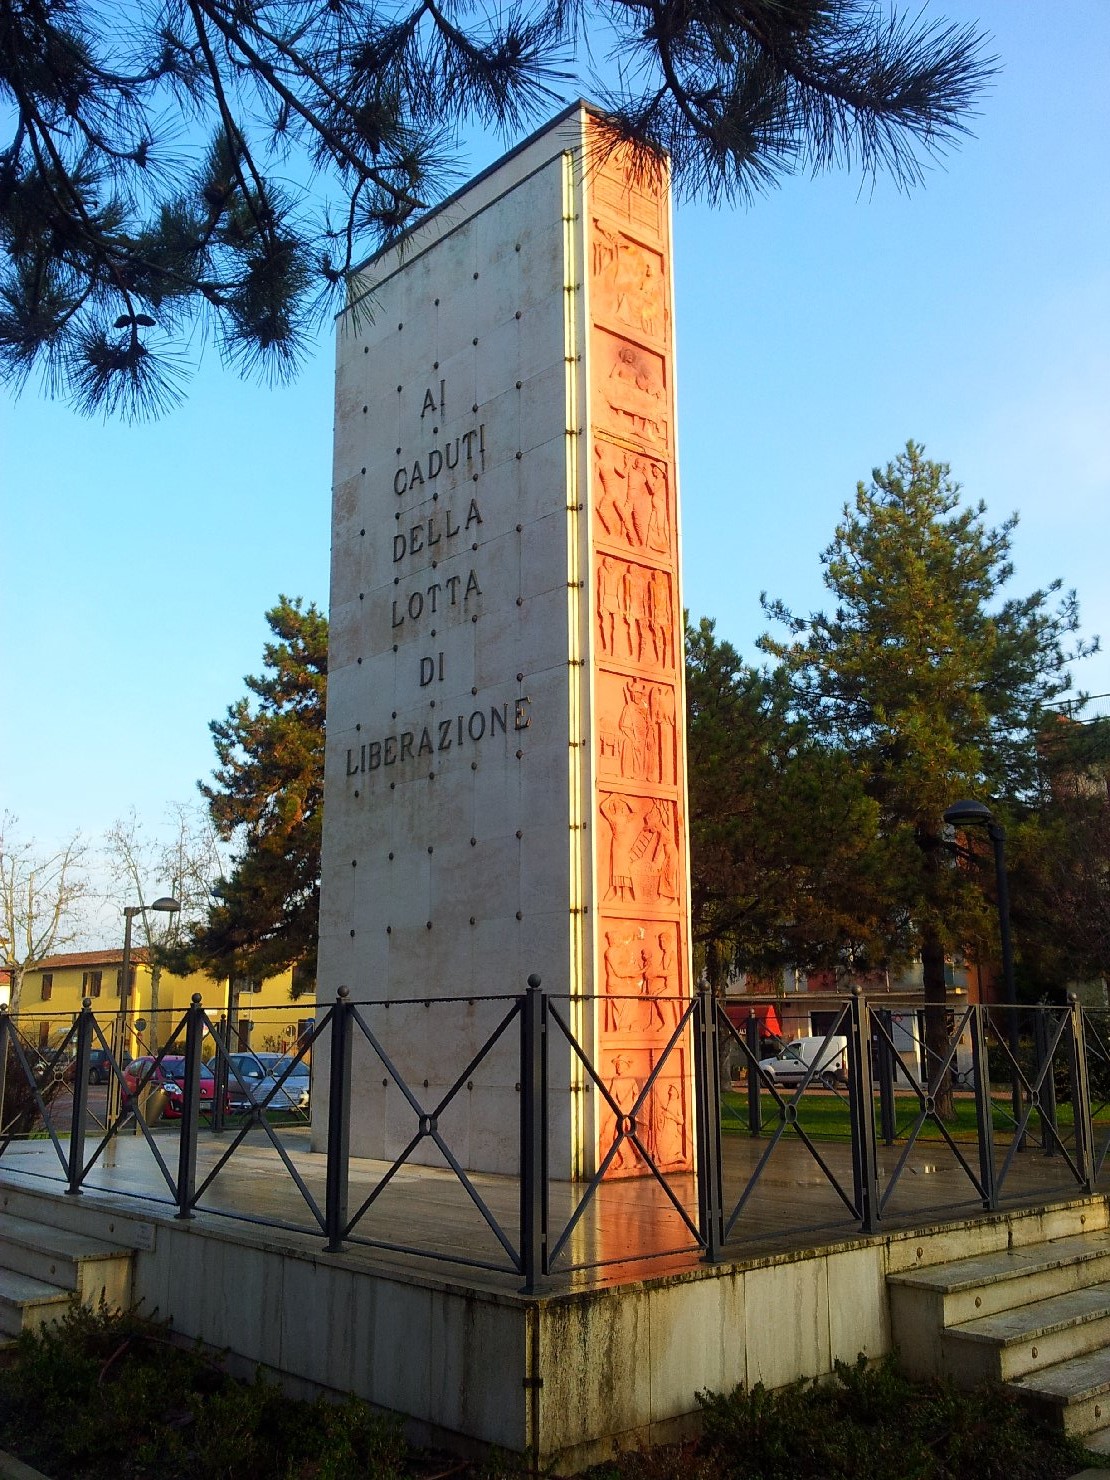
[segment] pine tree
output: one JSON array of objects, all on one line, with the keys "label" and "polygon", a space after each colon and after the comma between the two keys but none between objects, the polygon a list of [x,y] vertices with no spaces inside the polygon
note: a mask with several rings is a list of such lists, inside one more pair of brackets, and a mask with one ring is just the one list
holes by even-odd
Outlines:
[{"label": "pine tree", "polygon": [[[790,172],[850,165],[916,185],[926,161],[957,141],[994,64],[975,29],[886,13],[872,0],[641,0],[573,5],[557,0],[469,10],[434,0],[385,7],[362,0],[0,0],[0,99],[11,130],[0,152],[0,375],[17,387],[37,367],[49,388],[83,410],[155,415],[181,398],[188,350],[210,332],[233,364],[272,377],[292,374],[321,314],[334,308],[351,267],[396,237],[445,192],[460,130],[468,121],[513,134],[586,90],[601,96],[619,132],[651,150],[669,149],[679,187],[714,199],[750,196]],[[613,54],[609,87],[567,66],[577,46],[587,57],[608,32]]]},{"label": "pine tree", "polygon": [[891,864],[878,825],[878,806],[867,794],[847,753],[813,739],[803,718],[790,712],[790,677],[783,668],[762,671],[744,663],[732,645],[716,638],[714,622],[704,619],[686,630],[686,666],[691,848],[692,927],[695,950],[711,984],[720,988],[732,970],[773,978],[785,967],[859,972],[891,965],[905,954],[904,911],[890,900],[884,884]]},{"label": "pine tree", "polygon": [[[833,611],[797,618],[780,602],[764,602],[769,614],[790,626],[793,641],[762,639],[761,647],[786,665],[794,684],[794,704],[815,732],[847,751],[879,809],[880,827],[902,862],[890,885],[907,908],[922,969],[925,1002],[937,1010],[946,1002],[945,955],[992,939],[992,922],[976,879],[951,864],[941,817],[947,805],[964,796],[984,799],[1002,816],[1035,797],[1038,765],[1037,738],[1049,704],[1071,686],[1067,663],[1088,649],[1065,647],[1080,623],[1075,592],[1060,595],[1060,581],[1022,598],[1002,595],[1013,574],[1010,553],[1016,513],[995,529],[986,525],[984,504],[963,505],[947,465],[926,460],[923,449],[912,444],[857,491],[822,558],[825,583],[837,603]],[[927,1041],[935,1056],[944,1053],[944,1012],[926,1011]]]},{"label": "pine tree", "polygon": [[248,976],[258,980],[295,965],[301,986],[314,982],[318,932],[328,628],[326,618],[313,604],[283,597],[265,616],[275,639],[264,647],[264,675],[245,679],[249,694],[230,706],[225,719],[210,723],[219,764],[210,783],[199,784],[218,835],[236,849],[231,873],[217,884],[206,921],[193,930],[181,951],[167,955],[174,969],[203,967],[214,976]]}]

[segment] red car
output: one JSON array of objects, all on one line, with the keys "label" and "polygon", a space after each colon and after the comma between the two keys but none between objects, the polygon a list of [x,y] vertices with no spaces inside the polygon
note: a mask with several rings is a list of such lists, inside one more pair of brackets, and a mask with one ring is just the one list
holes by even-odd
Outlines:
[{"label": "red car", "polygon": [[[185,1060],[183,1055],[167,1055],[158,1063],[153,1055],[134,1060],[124,1070],[124,1099],[126,1108],[131,1108],[133,1097],[148,1089],[160,1089],[164,1096],[163,1118],[180,1118],[183,1110],[184,1092]],[[200,1109],[202,1114],[210,1113],[214,1096],[214,1077],[212,1069],[206,1064],[202,1064],[200,1074]],[[224,1108],[230,1108],[229,1099]]]}]

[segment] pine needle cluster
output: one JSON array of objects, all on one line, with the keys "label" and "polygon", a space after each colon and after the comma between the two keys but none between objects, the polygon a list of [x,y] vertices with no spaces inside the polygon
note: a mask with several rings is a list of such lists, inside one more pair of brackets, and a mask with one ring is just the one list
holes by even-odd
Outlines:
[{"label": "pine needle cluster", "polygon": [[[454,183],[456,141],[472,122],[512,137],[582,90],[600,98],[621,133],[652,152],[669,151],[678,188],[714,199],[749,198],[793,170],[848,166],[918,184],[928,161],[958,140],[995,63],[975,29],[891,14],[873,0],[517,0],[504,4],[429,0],[0,0],[0,266],[0,376],[18,389],[33,372],[82,411],[145,417],[162,413],[182,398],[191,363],[208,336],[241,372],[279,380],[294,374],[322,314],[336,307],[351,268],[403,232]],[[610,53],[597,73],[570,65],[573,57],[594,55],[608,36]]]}]

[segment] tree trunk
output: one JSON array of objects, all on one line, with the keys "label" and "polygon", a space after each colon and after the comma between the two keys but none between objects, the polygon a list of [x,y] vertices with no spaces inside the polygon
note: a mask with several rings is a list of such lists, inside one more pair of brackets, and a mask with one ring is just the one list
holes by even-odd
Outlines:
[{"label": "tree trunk", "polygon": [[10,967],[9,986],[9,1012],[14,1017],[19,1013],[21,1002],[25,973],[24,967],[18,964],[14,964]]},{"label": "tree trunk", "polygon": [[[939,932],[934,924],[929,924],[923,930],[921,947],[925,1034],[925,1062],[927,1083],[933,1084],[948,1052],[949,1045],[945,954]],[[930,882],[941,866],[942,839],[938,833],[918,831],[917,841],[924,854],[926,881]],[[935,1103],[938,1116],[945,1121],[954,1121],[952,1078],[950,1069],[935,1085]],[[931,888],[934,899],[937,891]]]},{"label": "tree trunk", "polygon": [[[948,1052],[949,1045],[947,999],[944,950],[935,931],[927,931],[923,940],[921,949],[924,1009],[926,1080],[932,1084]],[[946,1121],[954,1120],[951,1071],[948,1070],[936,1088],[936,1105],[939,1116]]]}]

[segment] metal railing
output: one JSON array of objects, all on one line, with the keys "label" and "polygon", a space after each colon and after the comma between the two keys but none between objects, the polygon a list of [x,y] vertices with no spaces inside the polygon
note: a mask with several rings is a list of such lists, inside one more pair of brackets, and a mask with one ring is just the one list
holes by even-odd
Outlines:
[{"label": "metal railing", "polygon": [[[64,1182],[68,1195],[106,1184],[95,1180],[121,1145],[139,1148],[117,1163],[108,1190],[171,1206],[180,1219],[204,1211],[317,1235],[331,1253],[353,1244],[511,1275],[526,1292],[624,1261],[683,1256],[715,1261],[788,1235],[870,1233],[950,1209],[993,1210],[1094,1191],[1110,1153],[1110,1013],[1068,1005],[1016,1009],[974,1005],[958,1009],[921,1068],[897,1041],[890,998],[869,1001],[861,989],[828,1001],[824,1045],[787,1088],[761,1055],[757,1018],[738,1026],[707,991],[672,1006],[673,1028],[651,1051],[651,1069],[618,1093],[581,1028],[583,1000],[549,994],[534,976],[520,995],[411,1003],[354,1001],[346,989],[310,1024],[264,1095],[252,1097],[228,1028],[194,1000],[136,1072],[118,1060],[90,1001],[47,1050],[34,1047],[14,1016],[0,1009],[0,1065],[7,1083],[0,1097],[0,1155],[28,1174]],[[493,1065],[520,1101],[512,1175],[474,1173],[458,1143],[470,1092]],[[425,1035],[441,1054],[457,1039],[460,1061],[433,1081],[412,1069],[414,1035],[389,1031],[405,1008],[442,1013],[452,1007],[470,1013],[470,1038],[439,1030]],[[356,1057],[360,1086],[379,1076],[398,1127],[393,1148],[373,1161],[351,1153]],[[326,1138],[313,1154],[302,1115],[275,1115],[314,1049],[327,1043],[328,1074],[311,1093],[328,1108]],[[577,1180],[550,1175],[565,1150],[567,1096],[592,1097],[597,1170]],[[692,1144],[681,1166],[661,1155],[657,1131],[663,1087],[682,1083],[692,1091]],[[262,1213],[242,1188],[259,1175],[259,1150],[296,1195]],[[94,1050],[118,1087],[119,1112],[99,1114],[88,1082]],[[181,1075],[173,1098],[176,1126],[159,1118],[168,1105],[158,1069],[170,1059]],[[415,1217],[429,1165],[436,1166],[436,1208]],[[44,1167],[11,1148],[31,1138],[47,1159]],[[844,1074],[824,1072],[844,1040]],[[141,1150],[148,1158],[137,1186],[127,1183]],[[460,1236],[465,1214],[477,1232]],[[249,1152],[245,1178],[234,1175]]]}]

